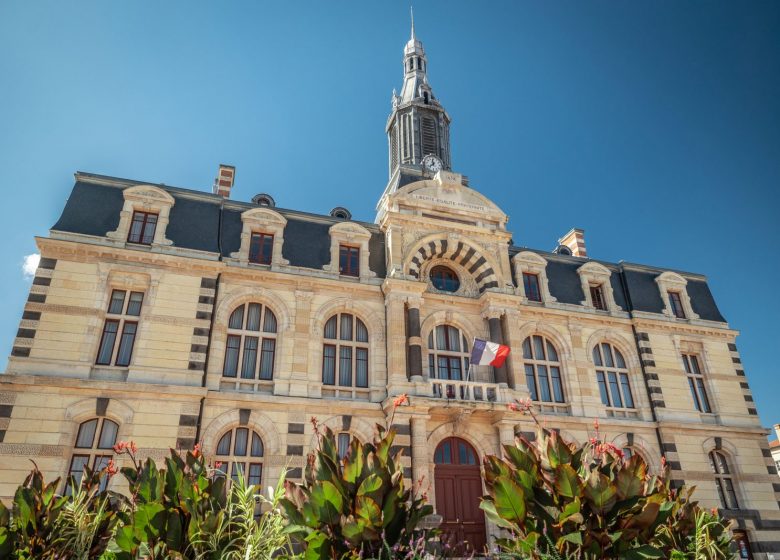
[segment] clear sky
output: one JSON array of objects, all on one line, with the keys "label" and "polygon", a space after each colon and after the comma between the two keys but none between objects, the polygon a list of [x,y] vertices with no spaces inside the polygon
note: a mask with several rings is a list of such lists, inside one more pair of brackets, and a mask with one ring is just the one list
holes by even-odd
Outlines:
[{"label": "clear sky", "polygon": [[[453,167],[508,213],[516,244],[550,250],[571,226],[585,229],[589,256],[603,260],[636,262],[706,274],[722,313],[741,334],[738,344],[763,424],[780,423],[778,359],[780,344],[780,41],[780,1],[470,2],[415,2],[416,29],[427,50],[431,86],[452,117]],[[273,194],[279,206],[326,214],[335,205],[349,208],[356,219],[373,221],[375,204],[387,181],[386,121],[392,88],[400,88],[402,49],[409,35],[409,2],[194,2],[104,2],[4,0],[0,4],[0,163],[6,202],[2,205],[0,277],[4,315],[0,327],[0,355],[8,356],[31,281],[23,275],[23,258],[36,252],[33,236],[44,236],[56,220],[71,189],[75,170],[208,190],[222,161],[238,167],[234,199],[247,200],[259,191]]]}]

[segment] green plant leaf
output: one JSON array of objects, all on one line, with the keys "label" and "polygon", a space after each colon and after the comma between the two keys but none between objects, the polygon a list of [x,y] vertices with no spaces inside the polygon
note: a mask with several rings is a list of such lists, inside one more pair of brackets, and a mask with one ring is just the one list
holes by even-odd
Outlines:
[{"label": "green plant leaf", "polygon": [[663,551],[660,550],[648,544],[647,544],[624,551],[624,557],[628,560],[637,560],[660,559],[665,557]]},{"label": "green plant leaf", "polygon": [[498,515],[503,518],[522,526],[525,518],[526,507],[524,499],[525,497],[524,492],[520,486],[510,479],[506,477],[501,477],[495,480],[493,487],[495,508]]},{"label": "green plant leaf", "polygon": [[597,471],[593,471],[588,479],[584,489],[584,493],[586,498],[596,512],[602,514],[607,512],[615,505],[617,491],[614,485],[605,475]]},{"label": "green plant leaf", "polygon": [[579,476],[569,464],[560,464],[555,470],[556,475],[555,488],[560,495],[570,498],[573,498],[579,496],[581,492],[581,485]]}]

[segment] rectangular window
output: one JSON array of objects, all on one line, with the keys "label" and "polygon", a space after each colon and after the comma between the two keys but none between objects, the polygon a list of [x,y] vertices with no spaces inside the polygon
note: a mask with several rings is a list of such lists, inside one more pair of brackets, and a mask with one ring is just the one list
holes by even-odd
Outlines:
[{"label": "rectangular window", "polygon": [[553,392],[555,400],[555,402],[561,403],[565,402],[564,399],[562,386],[562,382],[559,368],[551,365],[550,370],[553,388]]},{"label": "rectangular window", "polygon": [[128,242],[142,244],[151,244],[154,238],[158,218],[157,214],[135,211],[133,215],[132,221],[128,238]]},{"label": "rectangular window", "polygon": [[340,274],[350,276],[359,277],[359,260],[360,248],[352,246],[342,245],[340,246],[339,269]]},{"label": "rectangular window", "polygon": [[669,291],[668,294],[671,310],[674,316],[678,318],[685,319],[686,317],[684,309],[682,304],[681,297],[679,292]]},{"label": "rectangular window", "polygon": [[249,261],[253,263],[262,264],[271,264],[272,258],[274,236],[272,234],[260,233],[253,233],[251,237],[249,252]]},{"label": "rectangular window", "polygon": [[633,396],[631,391],[628,376],[624,373],[620,373],[620,383],[622,391],[623,401],[626,408],[634,408]]},{"label": "rectangular window", "polygon": [[241,377],[245,379],[253,379],[255,375],[255,369],[257,360],[258,342],[258,337],[244,336],[244,343]]},{"label": "rectangular window", "polygon": [[271,380],[273,377],[273,367],[275,352],[275,339],[263,339],[262,341],[260,371],[260,379],[265,380]]},{"label": "rectangular window", "polygon": [[598,370],[597,376],[600,393],[602,403],[606,406],[610,406],[610,402],[604,373]]},{"label": "rectangular window", "polygon": [[240,336],[232,335],[228,335],[227,342],[225,360],[223,371],[223,375],[226,377],[236,377],[237,373],[240,348]]},{"label": "rectangular window", "polygon": [[683,354],[682,357],[685,371],[688,377],[689,387],[695,408],[700,412],[711,413],[712,411],[705,386],[704,379],[699,363],[698,357],[693,354]]},{"label": "rectangular window", "polygon": [[108,313],[115,314],[122,314],[124,309],[124,304],[126,292],[122,290],[113,290],[111,296],[108,309]]},{"label": "rectangular window", "polygon": [[612,399],[612,406],[617,407],[622,407],[623,405],[617,378],[617,374],[614,372],[607,372],[609,382],[611,401]]},{"label": "rectangular window", "polygon": [[257,463],[252,463],[249,467],[249,472],[248,481],[249,485],[253,485],[255,486],[260,485],[262,476],[262,465]]},{"label": "rectangular window", "polygon": [[594,308],[600,310],[607,310],[607,309],[603,293],[603,288],[600,284],[595,286],[590,286],[590,290],[591,300]]},{"label": "rectangular window", "polygon": [[526,382],[528,387],[531,399],[538,402],[538,394],[534,372],[534,366],[530,364],[525,364],[525,370]]},{"label": "rectangular window", "polygon": [[352,348],[348,346],[340,346],[339,381],[339,385],[350,387],[352,386]]},{"label": "rectangular window", "polygon": [[325,345],[323,351],[323,384],[330,385],[335,385],[336,355],[336,346],[330,345]]},{"label": "rectangular window", "polygon": [[531,301],[541,302],[542,300],[539,285],[539,275],[530,273],[523,272],[523,278],[524,288],[526,297]]},{"label": "rectangular window", "polygon": [[356,387],[368,387],[368,350],[364,348],[356,348]]},{"label": "rectangular window", "polygon": [[123,328],[115,365],[125,367],[129,365],[132,355],[137,329],[137,323],[131,322],[125,322]]},{"label": "rectangular window", "polygon": [[138,316],[140,315],[141,307],[143,300],[144,294],[141,292],[131,292],[126,312],[127,315]]},{"label": "rectangular window", "polygon": [[[85,466],[87,466],[89,459],[89,455],[73,455],[69,471],[69,476],[74,478],[75,486],[79,486],[83,474],[83,470]],[[70,484],[67,486],[70,487]]]},{"label": "rectangular window", "polygon": [[550,389],[547,371],[547,367],[543,365],[537,365],[537,372],[538,376],[541,395],[541,400],[545,402],[549,402],[553,399],[551,399]]},{"label": "rectangular window", "polygon": [[342,459],[347,456],[350,446],[350,433],[343,432],[339,433],[337,442],[338,448],[338,455],[340,459]]},{"label": "rectangular window", "polygon": [[110,319],[105,321],[98,354],[96,362],[99,365],[110,365],[113,354],[113,351],[119,328],[119,321]]}]

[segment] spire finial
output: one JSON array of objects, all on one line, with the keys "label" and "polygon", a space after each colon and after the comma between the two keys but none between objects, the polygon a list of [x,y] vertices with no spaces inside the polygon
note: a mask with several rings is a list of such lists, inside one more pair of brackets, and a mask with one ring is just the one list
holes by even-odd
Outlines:
[{"label": "spire finial", "polygon": [[413,6],[410,6],[411,20],[411,40],[415,40],[416,39],[415,35],[414,18],[413,10]]}]

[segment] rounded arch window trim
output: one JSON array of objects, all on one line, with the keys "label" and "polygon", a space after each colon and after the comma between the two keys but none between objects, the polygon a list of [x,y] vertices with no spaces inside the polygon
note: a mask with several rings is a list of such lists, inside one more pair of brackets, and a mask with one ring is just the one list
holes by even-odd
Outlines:
[{"label": "rounded arch window trim", "polygon": [[567,405],[567,389],[565,380],[562,355],[555,342],[543,333],[534,333],[524,337],[522,345],[522,351],[525,379],[532,400],[540,404]]},{"label": "rounded arch window trim", "polygon": [[239,476],[243,476],[245,481],[251,485],[262,485],[262,480],[264,459],[265,455],[265,443],[260,433],[249,426],[232,426],[221,434],[216,443],[213,456],[215,469],[219,476],[224,476],[236,480]]},{"label": "rounded arch window trim", "polygon": [[461,281],[460,274],[451,267],[445,264],[437,263],[432,266],[428,273],[428,277],[431,284],[435,289],[443,292],[454,293],[458,292],[461,286]]},{"label": "rounded arch window trim", "polygon": [[428,358],[427,362],[428,374],[428,379],[437,379],[457,381],[464,381],[469,371],[470,349],[467,336],[460,326],[449,321],[435,324],[428,333],[425,347]]},{"label": "rounded arch window trim", "polygon": [[275,368],[279,326],[276,314],[268,305],[255,301],[248,301],[235,306],[228,316],[226,326],[225,350],[222,368],[222,380],[233,380],[247,382],[272,382]]},{"label": "rounded arch window trim", "polygon": [[433,461],[434,465],[473,466],[479,468],[479,454],[476,448],[468,441],[458,436],[448,436],[439,441],[434,450]]},{"label": "rounded arch window trim", "polygon": [[721,508],[727,510],[738,510],[742,509],[744,501],[740,491],[739,478],[739,474],[736,467],[737,462],[733,460],[733,454],[728,452],[722,448],[711,448],[707,454],[708,461],[712,474],[716,490]]},{"label": "rounded arch window trim", "polygon": [[[113,447],[116,443],[120,428],[120,424],[112,419],[105,416],[98,416],[84,419],[78,423],[72,445],[71,458],[69,462],[68,475],[65,481],[65,492],[69,491],[71,477],[75,479],[76,485],[80,483],[84,467],[88,466],[96,472],[108,466],[114,455]],[[101,481],[101,489],[106,489],[108,482],[107,477]]]},{"label": "rounded arch window trim", "polygon": [[625,357],[622,348],[609,339],[604,339],[590,346],[590,356],[596,372],[596,381],[601,399],[603,405],[609,410],[636,411],[637,405],[635,388],[631,382],[632,372],[628,362]]}]

